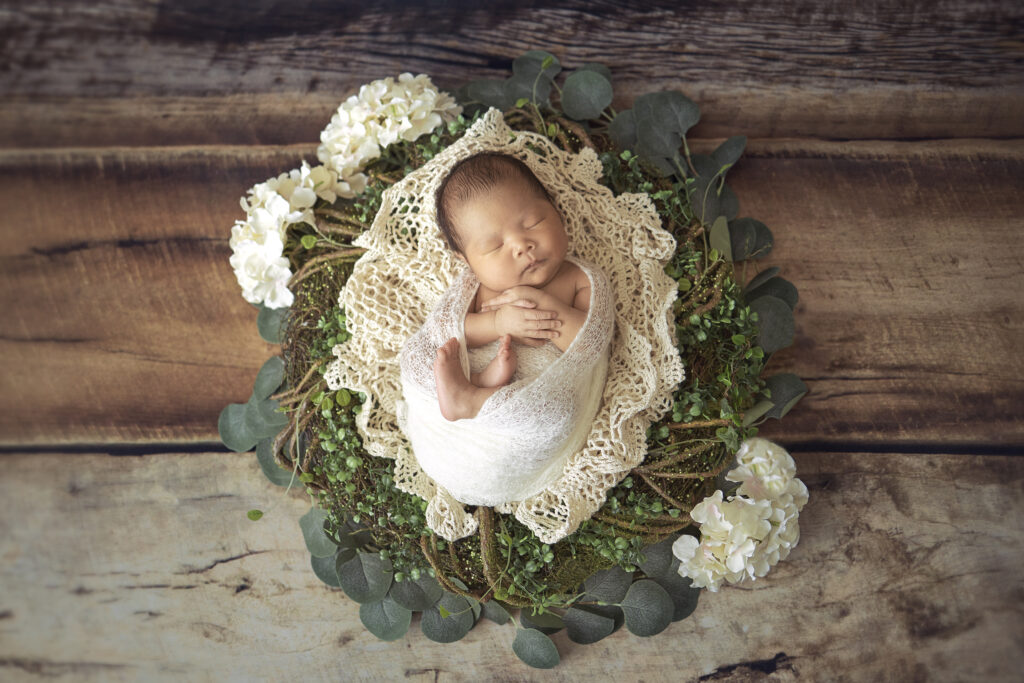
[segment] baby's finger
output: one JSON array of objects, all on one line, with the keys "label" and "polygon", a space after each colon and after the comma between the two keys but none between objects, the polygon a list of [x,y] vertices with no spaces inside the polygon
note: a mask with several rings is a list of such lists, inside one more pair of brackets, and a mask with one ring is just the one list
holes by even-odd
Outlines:
[{"label": "baby's finger", "polygon": [[553,339],[560,336],[560,332],[556,330],[534,330],[529,332],[529,337],[536,339]]},{"label": "baby's finger", "polygon": [[523,313],[525,320],[544,320],[557,318],[557,314],[555,311],[537,310],[532,310]]},{"label": "baby's finger", "polygon": [[543,320],[537,320],[526,323],[528,329],[533,330],[552,330],[562,326],[562,321],[555,319],[545,319]]}]

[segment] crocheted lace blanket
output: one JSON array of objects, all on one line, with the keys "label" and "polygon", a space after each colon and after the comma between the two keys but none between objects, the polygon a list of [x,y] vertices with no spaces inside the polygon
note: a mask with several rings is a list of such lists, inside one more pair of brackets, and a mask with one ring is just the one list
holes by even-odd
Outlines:
[{"label": "crocheted lace blanket", "polygon": [[368,398],[355,422],[369,455],[395,459],[395,485],[428,501],[426,524],[445,539],[452,540],[475,533],[478,522],[453,495],[430,478],[417,461],[397,421],[397,407],[402,398],[399,357],[403,343],[416,333],[464,268],[445,245],[435,220],[434,190],[457,160],[481,151],[496,151],[512,155],[525,162],[549,191],[561,215],[569,240],[569,252],[592,264],[607,276],[614,296],[614,331],[602,399],[583,447],[568,457],[559,477],[541,491],[522,500],[496,505],[497,512],[511,513],[543,541],[551,544],[572,533],[603,504],[607,491],[644,460],[647,427],[670,407],[672,392],[685,376],[675,344],[672,305],[677,293],[675,282],[662,270],[676,248],[647,194],[617,195],[599,183],[602,168],[595,152],[587,147],[577,154],[563,151],[541,134],[510,130],[499,111],[492,109],[477,121],[462,138],[384,192],[381,208],[369,230],[355,241],[368,250],[355,265],[340,297],[351,339],[337,347],[325,377],[331,389],[344,387],[365,393]]},{"label": "crocheted lace blanket", "polygon": [[563,354],[550,342],[539,348],[514,343],[517,355],[523,357],[525,370],[489,397],[474,418],[447,421],[440,412],[433,369],[437,349],[453,336],[459,340],[462,369],[469,376],[471,362],[464,335],[464,321],[480,283],[468,269],[459,275],[421,329],[403,345],[400,361],[404,400],[397,404],[398,423],[410,442],[415,459],[430,478],[461,503],[492,506],[521,501],[547,488],[562,474],[566,460],[584,445],[603,392],[614,317],[613,298],[606,277],[588,264],[570,257],[591,281],[590,308],[582,328]]}]

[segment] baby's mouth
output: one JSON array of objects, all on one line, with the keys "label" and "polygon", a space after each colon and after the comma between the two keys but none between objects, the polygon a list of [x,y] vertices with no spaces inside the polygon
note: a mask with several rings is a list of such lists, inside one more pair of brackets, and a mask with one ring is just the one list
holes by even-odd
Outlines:
[{"label": "baby's mouth", "polygon": [[542,260],[537,260],[531,263],[522,270],[523,274],[527,273],[532,271],[541,265],[546,259],[540,259]]}]

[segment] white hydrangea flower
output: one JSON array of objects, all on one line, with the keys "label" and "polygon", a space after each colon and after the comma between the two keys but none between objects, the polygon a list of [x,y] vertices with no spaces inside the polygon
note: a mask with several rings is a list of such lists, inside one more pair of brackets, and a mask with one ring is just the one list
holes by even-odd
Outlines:
[{"label": "white hydrangea flower", "polygon": [[694,587],[705,587],[715,593],[723,581],[735,583],[764,576],[775,564],[786,558],[799,539],[798,515],[808,499],[807,487],[795,476],[795,464],[789,454],[778,445],[762,439],[751,439],[743,443],[737,455],[738,466],[727,474],[726,479],[742,483],[736,494],[725,501],[720,489],[693,508],[690,515],[700,526],[701,538],[683,535],[673,543],[673,553],[680,561],[678,574],[691,579]]},{"label": "white hydrangea flower", "polygon": [[381,154],[382,149],[399,140],[412,141],[458,116],[462,110],[449,94],[437,90],[428,76],[403,73],[396,79],[389,77],[363,85],[356,95],[351,96],[342,103],[321,135],[318,157],[322,163],[338,174],[339,185],[348,186],[338,190],[340,196],[351,197],[365,189],[366,177],[361,173],[367,163]]},{"label": "white hydrangea flower", "polygon": [[286,285],[291,276],[288,259],[283,256],[283,244],[277,233],[268,233],[262,243],[251,239],[243,239],[235,247],[230,262],[246,300],[255,304],[263,303],[270,308],[289,307],[293,301],[293,295]]},{"label": "white hydrangea flower", "polygon": [[780,446],[765,439],[756,437],[744,441],[736,455],[737,466],[726,475],[727,480],[741,483],[737,493],[754,498],[774,498],[786,491],[796,472],[795,463],[789,453]]}]

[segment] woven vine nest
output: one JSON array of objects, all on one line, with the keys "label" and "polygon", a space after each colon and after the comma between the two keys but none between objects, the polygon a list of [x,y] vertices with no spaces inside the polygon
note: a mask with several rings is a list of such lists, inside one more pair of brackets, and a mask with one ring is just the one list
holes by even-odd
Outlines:
[{"label": "woven vine nest", "polygon": [[[540,610],[568,606],[579,598],[583,582],[599,571],[618,566],[643,572],[644,549],[670,538],[693,524],[688,511],[719,487],[715,477],[731,464],[736,445],[757,430],[743,426],[741,418],[764,386],[759,377],[763,355],[756,354],[756,328],[745,316],[735,317],[743,305],[730,260],[711,256],[706,227],[664,199],[675,194],[670,181],[649,172],[630,155],[617,153],[606,138],[588,134],[580,124],[564,118],[542,118],[528,108],[506,111],[504,120],[513,129],[549,135],[561,149],[574,152],[588,146],[600,154],[612,191],[646,191],[654,197],[665,228],[677,241],[677,251],[666,269],[681,285],[674,307],[678,348],[688,376],[674,394],[674,407],[649,429],[646,460],[610,491],[604,505],[572,535],[552,545],[540,543],[513,517],[486,507],[469,508],[480,525],[475,535],[445,543],[427,528],[422,517],[426,502],[391,486],[394,461],[367,456],[357,438],[353,416],[368,398],[344,389],[331,393],[322,377],[335,344],[345,340],[344,313],[338,307],[339,294],[362,251],[348,243],[368,227],[381,192],[463,133],[466,126],[452,126],[426,144],[406,144],[402,150],[404,166],[394,169],[397,160],[368,169],[371,181],[364,198],[316,208],[317,232],[334,239],[291,255],[298,268],[290,284],[296,297],[284,324],[282,347],[285,369],[284,389],[274,396],[289,412],[289,424],[273,441],[272,452],[281,468],[294,471],[327,514],[326,530],[347,560],[352,550],[379,551],[393,563],[396,581],[432,574],[446,591],[485,603],[496,597],[508,606]],[[724,321],[709,333],[708,315]],[[721,352],[730,343],[731,355]]]}]

